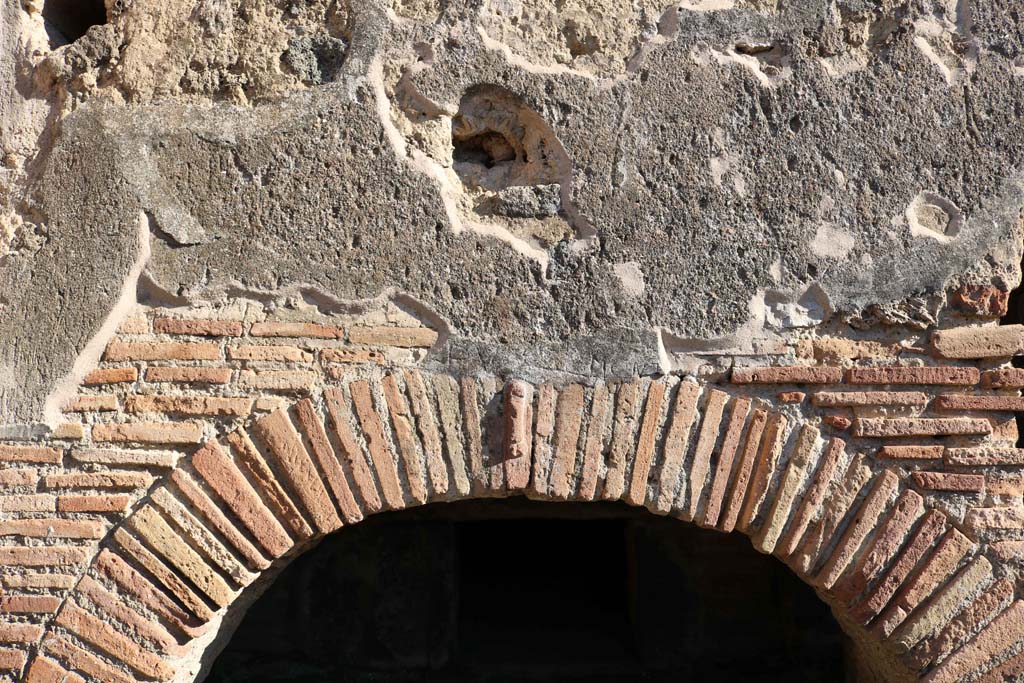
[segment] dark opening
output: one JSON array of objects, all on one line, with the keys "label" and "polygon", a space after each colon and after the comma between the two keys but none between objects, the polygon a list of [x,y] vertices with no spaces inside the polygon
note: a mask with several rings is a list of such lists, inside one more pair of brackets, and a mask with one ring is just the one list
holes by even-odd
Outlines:
[{"label": "dark opening", "polygon": [[208,683],[306,681],[378,682],[476,682],[569,681],[605,683],[707,681],[781,682],[854,680],[843,663],[846,640],[825,605],[780,562],[754,552],[746,538],[709,531],[614,505],[556,505],[515,501],[435,505],[421,510],[379,516],[329,538],[288,567],[250,609],[212,668]]},{"label": "dark opening", "polygon": [[107,23],[106,9],[104,0],[45,0],[42,13],[47,25],[50,43],[52,48],[75,41],[83,36],[91,26]]},{"label": "dark opening", "polygon": [[516,157],[515,149],[505,136],[492,130],[467,138],[454,138],[453,160],[457,162],[468,162],[482,165],[488,168],[492,168],[499,163],[514,161]]}]

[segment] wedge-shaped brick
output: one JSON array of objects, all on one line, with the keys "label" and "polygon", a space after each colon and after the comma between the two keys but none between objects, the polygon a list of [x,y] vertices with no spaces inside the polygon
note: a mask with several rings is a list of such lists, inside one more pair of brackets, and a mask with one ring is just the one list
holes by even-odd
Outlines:
[{"label": "wedge-shaped brick", "polygon": [[703,517],[700,524],[706,527],[713,527],[718,524],[732,472],[733,464],[743,436],[743,430],[750,407],[751,401],[746,398],[737,398],[733,402],[727,428],[719,452],[708,499]]},{"label": "wedge-shaped brick", "polygon": [[524,490],[529,484],[532,461],[533,387],[527,383],[520,380],[512,380],[505,386],[504,413],[504,464],[507,487],[510,491]]},{"label": "wedge-shaped brick", "polygon": [[585,390],[581,385],[571,384],[560,392],[556,410],[556,420],[554,438],[554,451],[548,485],[550,495],[565,501],[575,492],[575,477],[578,446],[585,402]]},{"label": "wedge-shaped brick", "polygon": [[590,414],[586,430],[586,435],[578,496],[581,500],[594,500],[597,495],[599,480],[604,459],[604,451],[610,437],[610,428],[612,416],[613,396],[607,384],[600,381],[593,389]]},{"label": "wedge-shaped brick", "polygon": [[830,441],[827,449],[820,462],[811,485],[805,494],[798,510],[794,517],[778,550],[781,556],[790,556],[797,548],[812,521],[818,514],[827,494],[834,483],[833,478],[844,452],[845,442],[840,439],[835,438]]},{"label": "wedge-shaped brick", "polygon": [[113,667],[95,655],[79,647],[66,638],[62,637],[49,637],[42,643],[41,650],[62,663],[69,669],[81,672],[96,680],[105,683],[136,683],[132,677]]},{"label": "wedge-shaped brick", "polygon": [[208,622],[214,614],[205,599],[197,593],[172,569],[143,543],[127,531],[125,527],[115,529],[113,537],[123,553],[132,558],[159,582],[167,592],[203,622]]},{"label": "wedge-shaped brick", "polygon": [[[427,387],[420,372],[414,369],[406,369],[404,373],[406,386],[410,399],[412,412],[424,451],[430,485],[435,495],[442,496],[448,492],[449,484],[449,477],[443,454],[443,446]],[[517,470],[518,474],[514,479],[516,483],[514,488],[509,477],[509,470],[516,467],[510,461],[506,461],[506,479],[510,481],[509,488],[523,489],[528,485],[530,468],[529,449],[525,454],[525,463]],[[533,389],[527,385],[529,389],[529,397],[525,400],[531,413],[526,417],[525,436],[527,447],[531,442],[532,410],[532,399]]]},{"label": "wedge-shaped brick", "polygon": [[324,475],[325,480],[346,523],[355,523],[362,520],[363,514],[354,497],[340,462],[330,442],[320,417],[309,399],[304,399],[295,404],[295,419],[308,450],[314,457]]},{"label": "wedge-shaped brick", "polygon": [[697,405],[701,389],[697,383],[685,380],[679,384],[669,424],[663,443],[663,456],[658,487],[658,493],[653,508],[664,515],[670,511],[680,488],[686,486],[686,482],[681,480],[683,473],[683,466],[690,435],[697,413]]},{"label": "wedge-shaped brick", "polygon": [[765,501],[788,435],[788,420],[781,414],[772,414],[769,419],[761,442],[745,499],[736,522],[736,528],[744,532],[749,532],[752,524],[760,513]]},{"label": "wedge-shaped brick", "polygon": [[[362,502],[363,509],[371,514],[382,510],[382,504],[372,472],[361,447],[355,438],[352,426],[354,421],[351,411],[340,390],[333,388],[324,391],[324,401],[330,427],[337,440],[339,451],[352,474],[353,482]],[[393,493],[400,498],[400,490]]]},{"label": "wedge-shaped brick", "polygon": [[[642,400],[640,379],[620,385],[616,395],[616,407],[613,419],[612,443],[609,450],[603,491],[601,497],[605,500],[618,500],[622,497],[625,487],[625,475],[629,457],[635,450],[635,438]],[[541,410],[538,405],[538,425],[540,422]]]},{"label": "wedge-shaped brick", "polygon": [[400,456],[404,467],[411,497],[417,504],[424,504],[428,499],[426,475],[418,441],[416,437],[410,409],[395,374],[389,374],[382,379],[382,386]]},{"label": "wedge-shaped brick", "polygon": [[634,458],[630,485],[626,495],[626,501],[634,505],[642,505],[646,502],[649,477],[655,454],[659,427],[666,390],[666,385],[660,381],[652,381],[649,387],[643,416],[637,442],[637,448]]},{"label": "wedge-shaped brick", "polygon": [[442,373],[434,375],[434,384],[441,427],[444,435],[444,443],[456,490],[462,495],[468,495],[471,489],[463,442],[457,384],[451,377]]},{"label": "wedge-shaped brick", "polygon": [[695,447],[688,479],[689,488],[685,507],[682,506],[682,497],[684,492],[680,492],[679,506],[683,509],[682,517],[687,520],[692,520],[697,513],[700,501],[706,486],[710,469],[711,456],[718,441],[724,409],[729,397],[726,393],[713,389],[709,391],[698,438]]},{"label": "wedge-shaped brick", "polygon": [[489,486],[489,479],[485,470],[483,459],[483,448],[477,380],[472,377],[464,377],[459,383],[460,389],[465,452],[472,488],[475,493],[480,494],[487,490]]},{"label": "wedge-shaped brick", "polygon": [[993,620],[975,637],[922,679],[923,683],[958,683],[969,679],[973,673],[986,670],[997,657],[1019,645],[1024,638],[1024,601],[1018,600]]},{"label": "wedge-shaped brick", "polygon": [[127,665],[144,676],[160,680],[168,679],[174,675],[175,669],[158,656],[146,650],[101,620],[84,610],[73,602],[68,602],[57,616],[56,623],[72,632],[82,639],[109,655],[114,659]]},{"label": "wedge-shaped brick", "polygon": [[804,425],[801,429],[786,466],[782,479],[773,499],[768,513],[753,539],[754,547],[765,553],[772,553],[791,515],[793,504],[806,478],[816,459],[817,443],[820,435],[818,430],[810,425]]},{"label": "wedge-shaped brick", "polygon": [[370,459],[377,474],[385,500],[389,508],[398,510],[406,506],[398,474],[396,460],[385,434],[383,424],[374,404],[369,383],[364,380],[351,382],[349,387],[354,407],[360,421],[370,455]]},{"label": "wedge-shaped brick", "polygon": [[759,448],[769,418],[766,410],[760,409],[754,411],[748,427],[745,441],[735,473],[724,503],[725,508],[720,517],[718,528],[722,531],[728,533],[733,531],[737,523],[757,458]]},{"label": "wedge-shaped brick", "polygon": [[128,602],[123,597],[112,592],[90,576],[84,576],[79,583],[76,592],[94,605],[97,611],[120,624],[134,636],[143,641],[150,647],[164,653],[179,656],[184,654],[185,649],[181,647],[170,633],[160,624],[159,620],[143,616],[133,608],[128,606]]}]

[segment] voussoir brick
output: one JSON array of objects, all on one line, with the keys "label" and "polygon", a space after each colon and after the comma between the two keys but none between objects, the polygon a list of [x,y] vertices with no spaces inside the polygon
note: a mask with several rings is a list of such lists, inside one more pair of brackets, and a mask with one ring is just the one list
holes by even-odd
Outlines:
[{"label": "voussoir brick", "polygon": [[994,619],[973,639],[949,657],[922,679],[923,683],[957,683],[968,679],[972,673],[982,669],[1001,654],[1018,645],[1024,637],[1024,601],[1018,600]]}]

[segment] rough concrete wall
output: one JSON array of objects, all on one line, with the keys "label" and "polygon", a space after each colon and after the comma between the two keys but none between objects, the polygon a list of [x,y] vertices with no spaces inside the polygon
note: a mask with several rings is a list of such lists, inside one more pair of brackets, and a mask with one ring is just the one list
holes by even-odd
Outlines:
[{"label": "rough concrete wall", "polygon": [[140,212],[153,247],[144,272],[142,297],[164,303],[219,301],[239,291],[274,299],[289,289],[331,307],[396,297],[444,324],[449,341],[434,363],[463,370],[513,370],[537,380],[551,372],[594,376],[728,364],[729,353],[753,353],[824,324],[858,336],[894,324],[901,335],[943,321],[946,287],[967,279],[1009,289],[1019,278],[1021,137],[1015,116],[1021,105],[1021,21],[1014,3],[820,1],[799,3],[708,1],[671,6],[616,0],[596,6],[521,2],[267,2],[254,0],[109,3],[109,22],[62,46],[35,5],[5,0],[3,69],[19,77],[3,83],[5,251],[0,353],[5,370],[0,405],[7,418],[30,422],[114,307],[139,256]]}]

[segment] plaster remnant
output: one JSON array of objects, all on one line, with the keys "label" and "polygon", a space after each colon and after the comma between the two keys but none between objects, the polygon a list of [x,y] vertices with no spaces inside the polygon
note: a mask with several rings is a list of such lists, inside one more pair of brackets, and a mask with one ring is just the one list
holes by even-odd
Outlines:
[{"label": "plaster remnant", "polygon": [[617,263],[614,267],[614,271],[619,280],[623,290],[628,296],[640,298],[644,293],[645,287],[644,274],[638,263],[634,262]]},{"label": "plaster remnant", "polygon": [[906,212],[906,218],[910,228],[911,234],[917,237],[927,237],[945,243],[951,242],[959,233],[963,224],[963,219],[960,211],[952,202],[936,194],[929,192],[921,192],[909,205]]},{"label": "plaster remnant", "polygon": [[845,258],[855,246],[856,242],[855,237],[846,231],[826,223],[821,223],[810,245],[811,251],[818,257],[840,259]]}]

